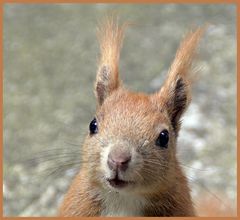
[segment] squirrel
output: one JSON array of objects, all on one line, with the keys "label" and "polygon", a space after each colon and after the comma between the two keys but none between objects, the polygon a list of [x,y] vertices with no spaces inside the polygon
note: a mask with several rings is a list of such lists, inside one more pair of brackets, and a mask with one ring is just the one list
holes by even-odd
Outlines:
[{"label": "squirrel", "polygon": [[59,211],[59,216],[195,216],[196,214],[191,196],[187,178],[182,169],[176,155],[176,144],[181,124],[181,117],[191,102],[191,88],[193,80],[192,65],[197,46],[204,32],[204,28],[200,27],[193,32],[189,32],[182,41],[171,65],[166,79],[162,87],[153,94],[148,94],[132,92],[125,88],[119,77],[119,58],[127,22],[119,26],[116,18],[108,17],[98,28],[97,34],[100,44],[100,56],[95,85],[95,93],[97,101],[97,107],[95,116],[89,126],[89,132],[83,144],[81,157],[85,160],[64,198]]}]

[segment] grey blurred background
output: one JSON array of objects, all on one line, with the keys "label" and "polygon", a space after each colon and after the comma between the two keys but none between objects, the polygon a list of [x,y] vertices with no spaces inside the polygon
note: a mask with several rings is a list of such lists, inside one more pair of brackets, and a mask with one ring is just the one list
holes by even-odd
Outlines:
[{"label": "grey blurred background", "polygon": [[[99,20],[110,11],[115,10],[123,21],[130,21],[136,24],[127,30],[120,61],[120,71],[121,77],[127,86],[135,91],[152,92],[158,89],[162,83],[181,39],[188,30],[208,22],[210,25],[200,45],[198,58],[195,64],[199,70],[198,79],[193,89],[193,101],[185,115],[178,143],[178,154],[189,179],[195,204],[201,215],[236,215],[236,209],[236,17],[236,6],[229,4],[120,4],[4,4],[4,11],[4,138],[3,178],[4,208],[4,216],[55,216],[60,202],[79,166],[80,147],[84,136],[88,131],[88,125],[94,115],[95,107],[95,99],[93,91],[98,54],[98,46],[96,38],[96,27]],[[215,203],[220,211],[213,213]],[[209,209],[202,209],[203,202]]]}]

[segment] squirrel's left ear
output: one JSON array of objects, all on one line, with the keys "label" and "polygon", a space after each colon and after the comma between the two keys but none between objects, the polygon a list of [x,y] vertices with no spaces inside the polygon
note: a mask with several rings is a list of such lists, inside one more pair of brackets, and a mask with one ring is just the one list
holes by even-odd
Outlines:
[{"label": "squirrel's left ear", "polygon": [[158,104],[162,110],[166,109],[171,122],[173,128],[177,135],[180,127],[180,119],[182,115],[187,108],[191,100],[192,69],[191,71],[192,62],[195,52],[197,46],[201,36],[206,28],[199,28],[194,32],[189,33],[182,42],[177,52],[174,60],[169,70],[167,78],[162,87],[159,91],[152,96],[154,102]]},{"label": "squirrel's left ear", "polygon": [[119,78],[119,61],[120,51],[122,46],[122,42],[124,37],[124,31],[127,25],[128,24],[124,24],[119,26],[117,17],[113,16],[108,16],[98,28],[98,37],[100,45],[100,59],[99,61],[97,75],[96,74],[95,93],[100,106],[108,96],[122,84]]}]

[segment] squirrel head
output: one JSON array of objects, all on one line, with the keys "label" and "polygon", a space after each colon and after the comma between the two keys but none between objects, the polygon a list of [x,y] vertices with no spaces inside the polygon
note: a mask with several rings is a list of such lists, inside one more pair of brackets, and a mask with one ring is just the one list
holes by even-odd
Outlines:
[{"label": "squirrel head", "polygon": [[191,100],[191,92],[192,76],[191,71],[192,61],[195,53],[196,47],[203,32],[203,28],[199,28],[194,32],[189,32],[183,41],[182,41],[170,68],[166,79],[162,87],[153,94],[134,93],[126,89],[119,78],[119,57],[125,30],[128,25],[126,24],[119,26],[114,16],[107,18],[102,25],[99,26],[98,33],[101,54],[98,67],[95,86],[95,93],[97,100],[97,109],[95,117],[89,126],[89,134],[86,140],[85,147],[85,155],[91,163],[88,167],[90,178],[100,187],[124,193],[128,192],[137,194],[152,193],[157,190],[163,190],[174,182],[177,161],[176,156],[176,141],[180,127],[180,121],[183,114],[186,110]]}]

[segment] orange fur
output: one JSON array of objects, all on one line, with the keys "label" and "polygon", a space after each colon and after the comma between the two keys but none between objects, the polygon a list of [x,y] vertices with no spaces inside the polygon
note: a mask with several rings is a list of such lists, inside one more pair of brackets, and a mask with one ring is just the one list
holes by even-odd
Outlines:
[{"label": "orange fur", "polygon": [[101,96],[97,95],[99,103],[102,103],[101,97],[102,96],[105,98],[115,89],[119,86],[120,80],[119,82],[118,70],[120,51],[122,46],[122,42],[124,37],[124,31],[127,26],[127,23],[121,26],[118,25],[114,16],[111,16],[106,18],[102,25],[100,23],[97,33],[98,38],[100,45],[100,57],[97,74],[97,78],[95,88],[97,93],[101,93]]},{"label": "orange fur", "polygon": [[[176,157],[176,141],[180,127],[180,119],[190,102],[191,98],[190,86],[191,82],[191,66],[196,47],[203,32],[201,28],[192,33],[188,34],[179,49],[168,73],[168,77],[161,90],[151,95],[130,92],[121,85],[118,74],[119,56],[123,38],[123,34],[126,24],[120,27],[115,22],[114,17],[110,17],[99,28],[98,35],[100,43],[101,56],[97,73],[95,88],[95,92],[98,102],[96,117],[98,125],[98,130],[97,134],[87,136],[83,146],[82,158],[89,163],[84,164],[71,186],[60,209],[60,216],[89,216],[110,215],[171,216],[194,216],[195,212],[191,198],[187,180]],[[109,156],[108,149],[111,153],[127,151],[131,153],[131,160],[126,172],[119,172],[122,176],[134,182],[134,187],[130,185],[125,191],[118,190],[118,194],[111,194],[115,190],[107,185],[106,177],[114,172],[107,168],[105,154]],[[170,138],[166,149],[156,146],[156,140],[163,129],[168,130]],[[117,208],[110,205],[117,200]],[[129,199],[124,200],[126,193]],[[138,205],[134,204],[139,201]]]}]

